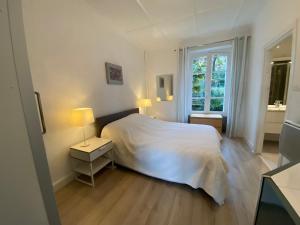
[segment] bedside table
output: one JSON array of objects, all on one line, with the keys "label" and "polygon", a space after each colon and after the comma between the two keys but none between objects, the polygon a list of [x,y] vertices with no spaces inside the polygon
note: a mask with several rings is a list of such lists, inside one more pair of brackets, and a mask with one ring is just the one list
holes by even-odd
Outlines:
[{"label": "bedside table", "polygon": [[200,124],[209,125],[214,127],[218,130],[221,135],[222,133],[222,128],[223,118],[221,114],[191,114],[189,120],[191,124]]},{"label": "bedside table", "polygon": [[[83,147],[83,142],[70,147],[70,155],[72,160],[72,164],[73,170],[76,174],[76,180],[89,185],[93,187],[95,186],[94,178],[94,174],[99,171],[107,165],[111,163],[114,169],[113,150],[113,145],[111,140],[97,137],[94,137],[87,140],[90,146]],[[91,182],[86,181],[80,178],[80,175],[85,175],[90,177]]]}]

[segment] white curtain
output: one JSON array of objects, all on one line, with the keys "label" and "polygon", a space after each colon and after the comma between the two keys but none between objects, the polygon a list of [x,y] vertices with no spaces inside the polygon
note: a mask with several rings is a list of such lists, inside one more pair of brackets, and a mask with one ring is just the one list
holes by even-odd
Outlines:
[{"label": "white curtain", "polygon": [[186,48],[180,48],[178,52],[178,84],[177,88],[178,92],[177,97],[177,121],[183,123],[188,121],[188,117],[189,113],[187,109],[188,108],[187,103],[188,105],[187,96],[188,91],[187,88],[187,80],[188,74],[187,76],[188,66],[187,61],[188,53],[188,49]]},{"label": "white curtain", "polygon": [[248,43],[249,36],[245,36],[243,37],[236,37],[233,42],[233,54],[231,82],[231,91],[229,100],[229,104],[227,118],[227,136],[232,137],[237,137],[241,135],[241,127],[242,123],[241,119],[242,101],[243,95],[246,66]]}]

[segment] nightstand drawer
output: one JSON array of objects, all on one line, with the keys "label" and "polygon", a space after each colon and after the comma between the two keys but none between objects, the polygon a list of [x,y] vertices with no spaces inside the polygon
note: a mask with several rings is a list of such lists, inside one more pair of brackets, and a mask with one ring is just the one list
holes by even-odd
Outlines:
[{"label": "nightstand drawer", "polygon": [[90,161],[92,161],[99,157],[103,155],[107,152],[111,150],[113,147],[113,145],[111,141],[110,143],[108,143],[100,148],[94,151],[90,154]]},{"label": "nightstand drawer", "polygon": [[85,161],[90,162],[96,159],[107,152],[107,151],[111,150],[113,146],[112,142],[109,142],[103,146],[91,152],[88,152],[80,151],[76,149],[71,149],[70,153],[72,157],[77,159]]},{"label": "nightstand drawer", "polygon": [[75,149],[71,149],[70,154],[72,157],[77,159],[85,161],[90,162],[90,154],[87,152],[85,152],[79,151]]}]

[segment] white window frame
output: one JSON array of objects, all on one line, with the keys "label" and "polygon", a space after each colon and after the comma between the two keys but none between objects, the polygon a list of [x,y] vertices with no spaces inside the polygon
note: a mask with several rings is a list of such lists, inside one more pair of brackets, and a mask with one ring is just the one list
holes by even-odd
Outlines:
[{"label": "white window frame", "polygon": [[[197,51],[191,52],[189,55],[189,72],[190,76],[188,88],[189,92],[189,98],[190,104],[188,104],[192,113],[195,114],[199,113],[212,114],[221,114],[225,117],[227,115],[230,90],[231,65],[232,50],[231,46],[229,47],[217,49],[208,49]],[[212,57],[215,55],[226,55],[227,57],[227,68],[225,82],[225,90],[224,97],[219,97],[224,99],[223,111],[210,111],[211,91],[212,65]],[[207,56],[207,70],[205,76],[205,98],[204,111],[196,111],[192,110],[192,102],[193,96],[192,98],[193,73],[192,71],[193,59],[197,58]]]}]

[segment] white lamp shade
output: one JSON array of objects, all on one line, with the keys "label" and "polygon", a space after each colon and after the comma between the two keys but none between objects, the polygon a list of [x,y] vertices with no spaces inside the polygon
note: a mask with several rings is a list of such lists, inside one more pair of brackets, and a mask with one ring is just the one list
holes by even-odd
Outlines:
[{"label": "white lamp shade", "polygon": [[152,105],[151,99],[139,99],[137,102],[138,107],[145,108],[153,106]]},{"label": "white lamp shade", "polygon": [[91,108],[77,108],[72,110],[72,124],[75,126],[83,127],[90,124],[94,123],[95,119],[94,118],[93,109]]}]

